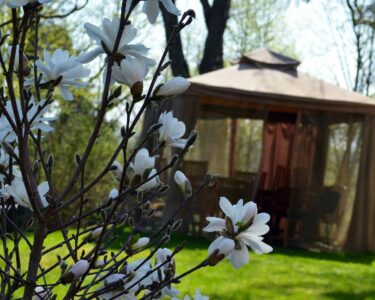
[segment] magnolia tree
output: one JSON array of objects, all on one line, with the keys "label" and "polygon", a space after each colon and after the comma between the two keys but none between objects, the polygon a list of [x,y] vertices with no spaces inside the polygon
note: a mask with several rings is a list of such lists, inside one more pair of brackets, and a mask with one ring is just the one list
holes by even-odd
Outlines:
[{"label": "magnolia tree", "polygon": [[[255,203],[239,201],[234,205],[224,197],[218,199],[224,218],[209,217],[205,231],[217,234],[217,238],[209,245],[207,258],[180,275],[176,270],[179,252],[183,250],[184,243],[173,249],[164,248],[183,221],[177,218],[183,206],[177,210],[169,221],[162,225],[151,224],[154,230],[149,235],[140,230],[145,222],[153,222],[154,209],[151,203],[165,194],[169,187],[159,180],[160,174],[176,166],[196,140],[197,132],[187,134],[184,123],[176,119],[171,112],[164,112],[133,151],[129,151],[129,141],[134,138],[134,130],[148,105],[161,105],[165,99],[184,92],[189,86],[188,80],[177,77],[163,83],[160,77],[170,64],[167,60],[168,52],[173,40],[194,19],[194,12],[190,10],[182,15],[158,63],[148,57],[148,47],[132,42],[138,33],[131,23],[132,14],[139,4],[151,23],[155,22],[162,5],[170,14],[181,15],[172,0],[123,0],[118,18],[103,20],[100,25],[84,23],[87,34],[96,44],[95,49],[74,57],[62,49],[38,53],[38,33],[41,9],[53,0],[0,0],[0,10],[10,16],[11,32],[1,32],[0,40],[1,46],[0,64],[2,69],[0,96],[0,139],[1,143],[0,162],[0,183],[1,187],[0,208],[0,234],[2,242],[0,253],[0,299],[106,299],[190,299],[188,295],[180,295],[176,287],[184,277],[199,269],[214,266],[227,257],[236,269],[249,262],[248,246],[257,254],[269,253],[273,249],[263,242],[262,236],[268,231],[269,214],[258,213]],[[53,180],[54,161],[53,153],[47,153],[42,137],[53,133],[53,120],[58,117],[54,102],[57,94],[67,101],[74,101],[74,89],[83,87],[90,72],[84,65],[99,56],[105,57],[104,84],[95,125],[83,153],[75,156],[76,168],[66,186],[59,186],[59,182]],[[103,165],[103,170],[88,183],[84,179],[85,167],[101,131],[107,111],[121,95],[123,86],[130,89],[131,99],[126,104],[126,125],[121,128],[121,138],[118,144],[113,146],[113,154]],[[85,209],[88,200],[84,196],[95,186],[101,184],[102,178],[113,173],[113,187],[105,201],[98,199],[96,208]],[[192,190],[189,180],[180,170],[172,175],[184,196],[183,205],[214,180],[208,174],[198,189]],[[166,165],[156,168],[158,153],[166,147],[176,147],[179,151]],[[109,247],[114,238],[113,231],[124,226],[130,229],[119,250],[113,251]],[[149,150],[144,148],[145,142],[158,135],[156,148]],[[32,217],[20,223],[20,210],[27,210]],[[56,252],[60,254],[47,264],[42,259]],[[23,53],[26,47],[34,48],[34,56],[28,57]],[[93,225],[88,221],[99,212],[102,218]],[[48,239],[54,232],[60,232],[61,240]],[[197,290],[193,299],[208,299]],[[75,212],[64,218],[62,212],[78,208]],[[152,79],[146,83],[145,76],[152,71]],[[65,295],[55,293],[63,289]],[[33,38],[28,40],[31,31]]]}]

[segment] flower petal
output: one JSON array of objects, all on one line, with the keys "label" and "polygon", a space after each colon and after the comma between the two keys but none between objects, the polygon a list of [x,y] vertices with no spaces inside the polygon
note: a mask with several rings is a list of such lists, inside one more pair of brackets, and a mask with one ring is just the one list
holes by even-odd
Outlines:
[{"label": "flower petal", "polygon": [[246,244],[240,241],[239,243],[240,243],[241,248],[240,250],[236,250],[236,248],[228,257],[228,258],[231,262],[233,266],[237,269],[241,268],[243,265],[248,263],[250,259],[248,250]]},{"label": "flower petal", "polygon": [[225,197],[220,197],[220,201],[219,204],[221,209],[224,213],[224,214],[230,218],[232,217],[233,213],[233,207],[229,200]]},{"label": "flower petal", "polygon": [[153,24],[155,23],[159,13],[159,0],[148,0],[144,3],[142,11],[146,14],[148,19],[151,24]]},{"label": "flower petal", "polygon": [[206,217],[207,221],[209,221],[209,223],[205,228],[204,226],[203,231],[208,232],[213,232],[217,231],[219,232],[225,229],[226,227],[225,220],[221,218],[211,217]]}]

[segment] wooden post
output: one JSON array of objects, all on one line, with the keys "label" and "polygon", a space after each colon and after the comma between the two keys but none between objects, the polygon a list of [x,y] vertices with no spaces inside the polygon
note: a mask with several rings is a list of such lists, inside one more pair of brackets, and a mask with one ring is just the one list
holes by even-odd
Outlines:
[{"label": "wooden post", "polygon": [[230,129],[230,140],[229,159],[229,177],[235,176],[234,175],[236,166],[237,146],[237,119],[232,118],[231,120]]}]

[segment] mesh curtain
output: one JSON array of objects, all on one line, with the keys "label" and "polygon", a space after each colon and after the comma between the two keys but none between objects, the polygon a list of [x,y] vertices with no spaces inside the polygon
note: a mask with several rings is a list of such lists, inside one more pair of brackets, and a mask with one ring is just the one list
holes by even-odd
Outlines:
[{"label": "mesh curtain", "polygon": [[309,245],[322,245],[330,247],[343,248],[347,239],[349,227],[351,223],[355,201],[361,145],[361,134],[362,123],[350,116],[340,116],[321,113],[310,114],[300,113],[298,120],[295,142],[293,149],[291,191],[291,201],[289,209],[288,227],[287,238],[302,244]]}]

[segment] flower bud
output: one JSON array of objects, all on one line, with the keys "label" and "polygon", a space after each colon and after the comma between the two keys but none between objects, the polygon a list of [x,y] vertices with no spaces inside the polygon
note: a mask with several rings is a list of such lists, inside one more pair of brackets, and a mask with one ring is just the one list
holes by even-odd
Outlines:
[{"label": "flower bud", "polygon": [[119,195],[119,193],[117,189],[112,189],[109,194],[108,199],[111,200],[112,200],[118,197]]},{"label": "flower bud", "polygon": [[149,244],[150,240],[149,238],[145,237],[141,238],[139,238],[137,242],[131,246],[132,250],[137,250],[142,248]]},{"label": "flower bud", "polygon": [[[15,70],[19,70],[20,63],[19,54],[20,50],[19,45],[16,45],[15,57],[14,62],[14,66]],[[22,62],[24,70],[25,69],[26,69],[28,63],[28,59],[23,52]],[[14,46],[9,46],[8,49],[8,53],[10,59],[12,53],[13,47]]]},{"label": "flower bud", "polygon": [[143,82],[139,81],[135,83],[131,88],[131,92],[132,96],[138,98],[142,96],[143,90]]},{"label": "flower bud", "polygon": [[120,180],[122,176],[123,171],[123,167],[121,163],[117,161],[114,161],[111,167],[111,170],[116,178],[116,179]]},{"label": "flower bud", "polygon": [[185,175],[184,173],[180,171],[176,171],[175,174],[174,178],[176,183],[179,187],[181,191],[185,197],[190,197],[192,194],[192,189],[191,184],[189,180]]},{"label": "flower bud", "polygon": [[94,267],[96,268],[100,268],[104,266],[106,264],[104,260],[100,259],[96,261]]},{"label": "flower bud", "polygon": [[100,228],[95,229],[91,234],[89,238],[90,241],[94,241],[98,239],[100,236],[103,230],[103,227],[98,227]]},{"label": "flower bud", "polygon": [[90,263],[86,260],[79,260],[79,261],[75,263],[69,271],[63,275],[62,275],[61,279],[60,279],[63,284],[70,283],[77,280],[78,279],[88,271]]},{"label": "flower bud", "polygon": [[42,286],[36,286],[34,290],[35,295],[33,296],[32,300],[44,300],[48,299],[50,295],[49,294],[49,290],[45,288]]},{"label": "flower bud", "polygon": [[173,96],[180,94],[181,94],[186,91],[189,87],[190,86],[190,82],[183,77],[175,77],[170,80],[169,80],[161,87],[157,93],[157,96],[162,96],[166,97]]}]

